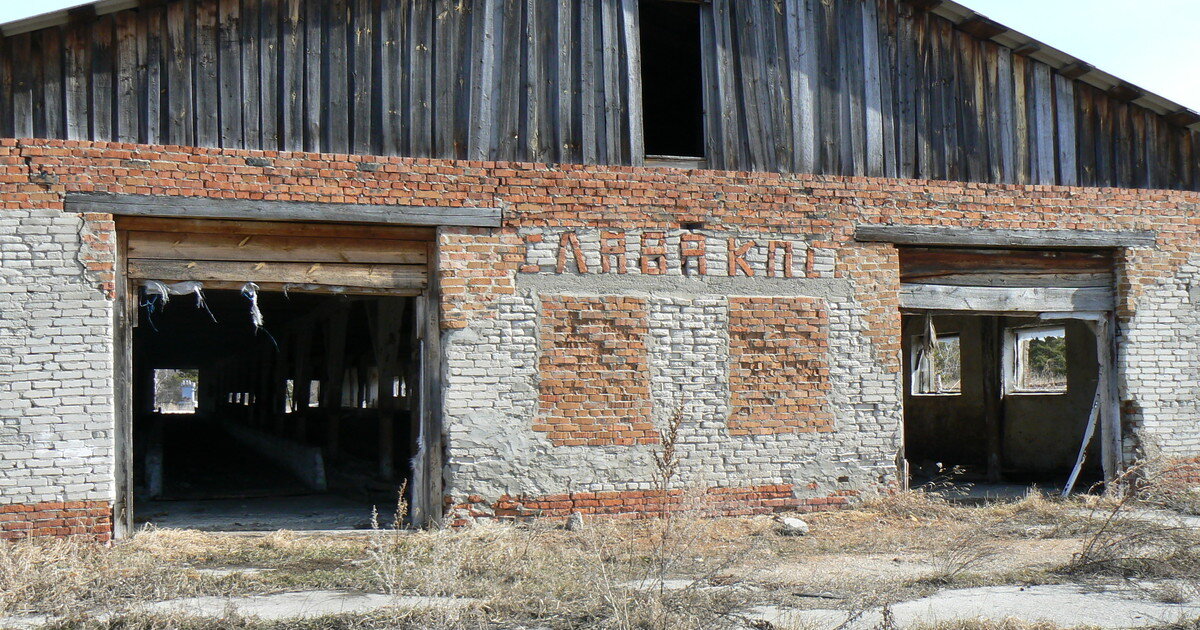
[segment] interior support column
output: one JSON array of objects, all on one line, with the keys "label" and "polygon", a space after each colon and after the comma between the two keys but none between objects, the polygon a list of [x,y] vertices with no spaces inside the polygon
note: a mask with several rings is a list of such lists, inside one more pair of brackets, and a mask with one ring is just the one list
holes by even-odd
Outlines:
[{"label": "interior support column", "polygon": [[993,484],[1002,480],[1002,445],[1004,397],[1002,375],[1002,333],[999,316],[983,317],[981,334],[983,361],[983,380],[985,428],[986,434],[987,480]]}]

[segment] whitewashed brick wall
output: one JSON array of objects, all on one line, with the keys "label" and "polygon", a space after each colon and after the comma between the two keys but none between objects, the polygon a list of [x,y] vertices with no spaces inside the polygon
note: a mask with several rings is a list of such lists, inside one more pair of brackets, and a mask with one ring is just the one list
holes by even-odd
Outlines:
[{"label": "whitewashed brick wall", "polygon": [[83,219],[56,209],[6,210],[0,217],[0,505],[53,501],[111,501],[113,497],[113,408],[112,301],[106,297],[81,260]]}]

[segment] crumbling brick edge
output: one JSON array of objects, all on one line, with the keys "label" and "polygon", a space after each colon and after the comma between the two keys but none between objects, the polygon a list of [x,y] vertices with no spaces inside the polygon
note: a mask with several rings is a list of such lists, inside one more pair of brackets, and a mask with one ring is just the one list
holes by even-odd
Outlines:
[{"label": "crumbling brick edge", "polygon": [[668,490],[580,492],[549,495],[536,498],[504,496],[491,504],[479,495],[472,495],[464,498],[446,497],[448,524],[456,527],[480,520],[524,520],[565,517],[575,512],[586,515],[633,519],[654,518],[668,512],[675,514],[683,513],[709,517],[729,517],[771,514],[783,512],[817,512],[849,509],[862,494],[856,490],[839,491],[829,496],[813,497],[799,497],[791,484],[731,488],[714,488],[702,491]]},{"label": "crumbling brick edge", "polygon": [[106,501],[80,501],[76,502],[45,502],[29,504],[18,504],[0,505],[0,540],[19,540],[29,538],[64,538],[77,537],[103,543],[111,540],[113,505]]}]

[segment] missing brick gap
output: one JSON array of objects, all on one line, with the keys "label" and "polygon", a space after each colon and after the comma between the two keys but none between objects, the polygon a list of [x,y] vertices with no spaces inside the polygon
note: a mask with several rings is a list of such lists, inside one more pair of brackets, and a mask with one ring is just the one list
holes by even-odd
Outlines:
[{"label": "missing brick gap", "polygon": [[681,229],[692,231],[700,230],[705,228],[705,222],[701,221],[685,221],[680,223]]}]

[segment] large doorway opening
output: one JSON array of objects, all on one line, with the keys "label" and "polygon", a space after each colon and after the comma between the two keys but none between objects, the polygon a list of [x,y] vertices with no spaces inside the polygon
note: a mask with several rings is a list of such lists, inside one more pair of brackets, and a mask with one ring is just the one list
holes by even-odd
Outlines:
[{"label": "large doorway opening", "polygon": [[436,518],[430,497],[440,496],[440,431],[436,427],[437,318],[426,269],[432,256],[431,229],[272,222],[122,218],[119,223],[126,279],[124,294],[130,402],[120,417],[129,439],[121,442],[118,515],[126,524],[215,530],[321,530],[369,528],[373,509],[388,523],[399,499],[408,502],[410,523],[423,526]]},{"label": "large doorway opening", "polygon": [[1049,249],[1027,248],[903,246],[899,248],[901,285],[902,351],[904,370],[904,460],[911,487],[933,488],[964,499],[997,499],[1022,497],[1031,486],[1058,493],[1093,489],[1117,475],[1120,459],[1120,434],[1115,385],[1114,251],[1110,249]]},{"label": "large doorway opening", "polygon": [[910,482],[916,487],[940,487],[993,484],[992,492],[1017,491],[1030,484],[1049,491],[1062,491],[1075,470],[1081,447],[1086,450],[1076,480],[1077,488],[1088,488],[1104,480],[1098,438],[1083,443],[1097,403],[1100,369],[1096,328],[1085,321],[1022,316],[930,311],[923,313],[903,316],[903,356],[906,367],[904,411],[905,457],[910,467]]},{"label": "large doorway opening", "polygon": [[202,307],[193,296],[176,297],[165,304],[143,290],[133,339],[135,523],[206,529],[348,529],[367,525],[373,506],[386,514],[396,503],[398,488],[413,486],[411,463],[419,441],[419,351],[415,297],[312,295],[261,291],[252,300],[236,290],[204,291]]}]

